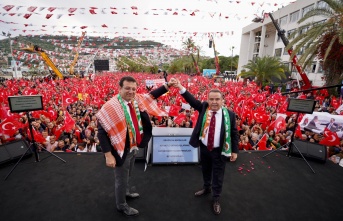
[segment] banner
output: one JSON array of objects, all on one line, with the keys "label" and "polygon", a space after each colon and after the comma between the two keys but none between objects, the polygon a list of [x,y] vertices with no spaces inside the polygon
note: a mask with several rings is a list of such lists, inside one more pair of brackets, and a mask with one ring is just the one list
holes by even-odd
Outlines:
[{"label": "banner", "polygon": [[203,76],[208,77],[212,76],[212,75],[216,74],[216,69],[203,69]]},{"label": "banner", "polygon": [[313,114],[305,114],[301,121],[299,123],[301,130],[308,130],[319,134],[323,134],[325,129],[326,128],[332,132],[336,132],[339,138],[342,138],[343,134],[343,116],[339,115],[332,115],[326,112],[313,112]]}]

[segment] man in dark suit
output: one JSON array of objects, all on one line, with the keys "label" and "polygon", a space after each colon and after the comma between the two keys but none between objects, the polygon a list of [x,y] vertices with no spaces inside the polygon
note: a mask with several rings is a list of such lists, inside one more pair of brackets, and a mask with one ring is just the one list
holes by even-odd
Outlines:
[{"label": "man in dark suit", "polygon": [[110,100],[104,104],[97,114],[98,122],[98,137],[106,159],[106,166],[114,168],[115,180],[115,193],[117,210],[127,216],[135,216],[139,215],[139,211],[127,205],[126,198],[138,198],[140,194],[130,192],[129,179],[132,172],[138,148],[143,148],[147,146],[152,134],[152,127],[148,113],[157,113],[160,111],[157,107],[153,109],[152,101],[168,91],[168,85],[173,83],[169,83],[150,92],[151,97],[140,96],[136,94],[137,86],[137,81],[133,78],[128,76],[122,78],[119,83],[119,94],[115,96]]},{"label": "man in dark suit", "polygon": [[328,129],[333,132],[336,132],[338,129],[338,125],[339,124],[335,123],[335,119],[333,118],[331,118],[329,123],[323,125],[327,125],[327,129]]},{"label": "man in dark suit", "polygon": [[221,91],[217,89],[213,89],[209,92],[207,101],[203,102],[195,99],[193,95],[186,90],[179,82],[173,85],[180,89],[180,93],[190,105],[192,107],[199,112],[199,117],[191,136],[189,144],[195,147],[200,147],[200,154],[203,178],[203,188],[195,193],[195,196],[201,196],[212,192],[212,205],[213,211],[217,216],[221,211],[219,200],[222,189],[223,182],[226,163],[226,157],[230,157],[230,161],[236,161],[238,150],[238,132],[236,126],[236,119],[235,114],[223,106],[223,97]]}]

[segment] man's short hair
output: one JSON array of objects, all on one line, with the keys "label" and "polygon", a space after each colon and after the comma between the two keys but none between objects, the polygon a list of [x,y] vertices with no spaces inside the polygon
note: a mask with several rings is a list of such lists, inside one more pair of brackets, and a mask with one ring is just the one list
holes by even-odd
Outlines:
[{"label": "man's short hair", "polygon": [[124,81],[133,82],[137,83],[137,82],[133,77],[129,76],[125,76],[121,78],[119,82],[119,86],[122,87],[123,87],[123,83]]},{"label": "man's short hair", "polygon": [[222,97],[223,97],[223,96],[222,92],[218,89],[211,89],[208,94],[213,93],[220,93]]}]

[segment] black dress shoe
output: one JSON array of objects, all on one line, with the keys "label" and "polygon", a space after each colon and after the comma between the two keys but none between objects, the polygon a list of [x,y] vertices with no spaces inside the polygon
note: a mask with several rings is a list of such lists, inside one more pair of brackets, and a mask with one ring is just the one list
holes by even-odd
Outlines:
[{"label": "black dress shoe", "polygon": [[127,195],[126,193],[126,198],[129,199],[135,199],[140,197],[141,196],[137,193],[128,193]]},{"label": "black dress shoe", "polygon": [[203,189],[202,189],[196,192],[195,195],[196,196],[200,196],[205,195],[209,193],[211,193],[211,189],[209,188],[205,188]]},{"label": "black dress shoe", "polygon": [[217,215],[219,215],[221,212],[221,207],[219,201],[213,201],[213,206],[212,204],[214,214]]}]

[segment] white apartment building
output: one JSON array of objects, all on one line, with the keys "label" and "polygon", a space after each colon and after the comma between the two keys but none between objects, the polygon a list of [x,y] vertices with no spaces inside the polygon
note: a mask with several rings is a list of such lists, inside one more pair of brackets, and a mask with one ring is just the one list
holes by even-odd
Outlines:
[{"label": "white apartment building", "polygon": [[[251,60],[257,57],[272,56],[280,57],[283,62],[290,65],[292,72],[291,77],[294,79],[302,80],[295,68],[290,60],[290,57],[280,37],[278,36],[277,31],[270,17],[266,17],[263,22],[253,23],[243,28],[242,33],[238,69],[238,74],[243,70],[243,66],[247,64]],[[274,19],[280,26],[281,30],[285,30],[285,34],[287,38],[299,27],[309,22],[319,22],[324,21],[324,17],[311,18],[300,24],[297,23],[299,19],[311,9],[322,4],[326,4],[322,1],[314,0],[297,0],[297,1],[286,6],[272,13]],[[315,60],[310,67],[305,69],[304,71],[307,75],[313,86],[323,86],[325,82],[323,80],[323,71],[319,62]],[[298,57],[302,56],[300,51],[297,56]],[[306,31],[305,29],[300,31]]]}]

